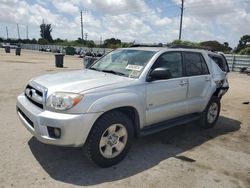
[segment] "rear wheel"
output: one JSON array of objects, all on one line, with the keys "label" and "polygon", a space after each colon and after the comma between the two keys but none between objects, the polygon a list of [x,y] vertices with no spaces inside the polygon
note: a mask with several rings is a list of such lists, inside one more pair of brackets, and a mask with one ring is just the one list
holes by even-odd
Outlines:
[{"label": "rear wheel", "polygon": [[199,123],[199,126],[206,129],[211,128],[214,126],[218,119],[220,112],[220,99],[217,97],[213,96],[210,100],[205,110],[202,112]]},{"label": "rear wheel", "polygon": [[129,150],[133,140],[133,128],[131,120],[124,114],[120,112],[115,111],[111,111],[101,117],[97,121],[94,125],[90,133],[86,143],[86,152],[89,159],[99,166],[104,167],[108,167],[118,163],[123,159]]}]

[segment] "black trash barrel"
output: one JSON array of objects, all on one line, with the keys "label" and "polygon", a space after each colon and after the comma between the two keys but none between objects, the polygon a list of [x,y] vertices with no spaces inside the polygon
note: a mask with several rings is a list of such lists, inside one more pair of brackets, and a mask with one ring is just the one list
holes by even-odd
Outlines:
[{"label": "black trash barrel", "polygon": [[10,46],[5,46],[5,51],[6,53],[10,53]]},{"label": "black trash barrel", "polygon": [[55,54],[55,66],[58,67],[63,67],[63,62],[64,54],[62,53],[59,53]]},{"label": "black trash barrel", "polygon": [[16,47],[16,55],[19,55],[20,57],[21,53],[21,47]]}]

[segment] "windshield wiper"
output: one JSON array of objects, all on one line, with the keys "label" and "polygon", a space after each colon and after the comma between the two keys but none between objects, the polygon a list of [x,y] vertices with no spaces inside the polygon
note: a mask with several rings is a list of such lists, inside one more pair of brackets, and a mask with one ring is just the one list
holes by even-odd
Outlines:
[{"label": "windshield wiper", "polygon": [[122,76],[126,76],[126,74],[119,72],[111,70],[102,70],[102,72],[109,73]]}]

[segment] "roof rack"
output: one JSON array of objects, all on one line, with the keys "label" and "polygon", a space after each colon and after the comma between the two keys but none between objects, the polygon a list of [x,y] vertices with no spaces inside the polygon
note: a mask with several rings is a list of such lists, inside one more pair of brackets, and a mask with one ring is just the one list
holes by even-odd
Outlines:
[{"label": "roof rack", "polygon": [[130,48],[137,47],[163,47],[163,44],[159,43],[160,44],[134,44],[130,46]]},{"label": "roof rack", "polygon": [[212,48],[208,47],[199,47],[184,45],[171,45],[167,47],[174,48],[180,48],[195,49],[199,49],[206,50],[210,51],[215,52]]}]

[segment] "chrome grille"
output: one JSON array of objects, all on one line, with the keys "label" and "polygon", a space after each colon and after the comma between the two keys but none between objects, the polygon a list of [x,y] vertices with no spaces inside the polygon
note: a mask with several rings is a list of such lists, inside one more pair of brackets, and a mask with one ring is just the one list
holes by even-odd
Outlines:
[{"label": "chrome grille", "polygon": [[45,101],[46,95],[46,89],[35,83],[32,82],[28,84],[25,89],[25,95],[29,101],[38,107],[42,109],[44,108]]}]

